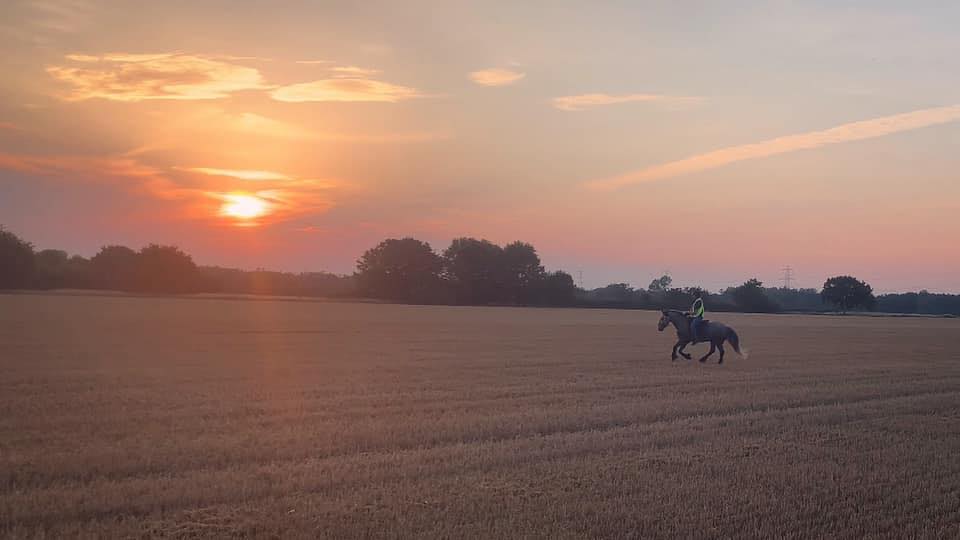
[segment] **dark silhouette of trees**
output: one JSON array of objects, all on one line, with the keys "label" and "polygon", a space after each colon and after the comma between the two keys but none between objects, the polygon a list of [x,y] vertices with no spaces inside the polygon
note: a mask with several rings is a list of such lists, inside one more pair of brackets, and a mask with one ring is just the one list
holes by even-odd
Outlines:
[{"label": "dark silhouette of trees", "polygon": [[648,291],[652,293],[663,292],[669,290],[672,283],[672,278],[668,275],[664,275],[660,277],[653,280],[648,287]]},{"label": "dark silhouette of trees", "polygon": [[35,284],[37,288],[44,289],[73,288],[89,288],[91,284],[91,274],[90,261],[78,255],[70,256],[67,252],[60,250],[48,249],[35,253],[35,265],[36,271]]},{"label": "dark silhouette of trees", "polygon": [[429,303],[437,300],[442,295],[440,274],[442,270],[442,261],[427,243],[411,238],[385,240],[364,253],[357,263],[356,280],[361,294],[375,298],[416,303]]},{"label": "dark silhouette of trees", "polygon": [[821,294],[824,301],[832,304],[844,313],[852,309],[861,308],[872,311],[876,304],[876,299],[873,294],[872,287],[864,282],[853,277],[847,275],[831,277],[825,281]]},{"label": "dark silhouette of trees", "polygon": [[90,261],[93,287],[109,290],[132,291],[137,288],[137,277],[139,266],[137,252],[125,246],[111,245],[102,248]]},{"label": "dark silhouette of trees", "polygon": [[923,289],[918,293],[885,294],[877,297],[876,310],[889,313],[948,314],[960,316],[960,295],[936,293],[931,293]]},{"label": "dark silhouette of trees", "polygon": [[735,288],[729,291],[736,305],[742,310],[748,312],[770,313],[778,311],[779,307],[767,296],[761,282],[755,278],[751,278],[742,285]]},{"label": "dark silhouette of trees", "polygon": [[535,282],[532,286],[535,290],[534,296],[535,300],[534,303],[540,305],[553,306],[557,307],[574,305],[577,290],[572,276],[566,272],[560,271],[555,271],[546,274]]},{"label": "dark silhouette of trees", "polygon": [[636,307],[644,304],[642,293],[626,283],[614,283],[603,287],[586,292],[585,297],[588,302],[609,307]]},{"label": "dark silhouette of trees", "polygon": [[151,293],[184,293],[197,292],[199,288],[199,275],[195,264],[190,256],[176,247],[154,244],[150,244],[140,250],[137,257],[136,290]]},{"label": "dark silhouette of trees", "polygon": [[823,311],[828,307],[823,301],[818,290],[811,288],[804,288],[796,289],[781,287],[775,288],[765,288],[765,293],[771,300],[783,310],[802,311]]},{"label": "dark silhouette of trees", "polygon": [[35,273],[35,263],[33,249],[31,244],[21,239],[0,226],[0,289],[8,289],[27,288],[32,286]]},{"label": "dark silhouette of trees", "polygon": [[507,295],[504,287],[508,271],[504,267],[503,249],[489,241],[470,238],[456,238],[443,253],[443,261],[444,275],[450,284],[457,303],[463,304],[484,305],[505,302]]},{"label": "dark silhouette of trees", "polygon": [[38,288],[47,289],[63,288],[68,286],[69,274],[69,255],[66,251],[51,249],[47,249],[35,253],[35,269],[36,273],[35,284]]},{"label": "dark silhouette of trees", "polygon": [[576,287],[571,276],[562,272],[546,272],[534,247],[530,244],[518,241],[501,247],[488,241],[471,238],[456,238],[443,253],[443,277],[448,284],[454,300],[457,304],[474,305],[506,304],[511,305],[573,305],[576,300]]},{"label": "dark silhouette of trees", "polygon": [[914,292],[874,296],[871,286],[848,275],[829,278],[821,291],[811,289],[765,288],[756,278],[713,295],[698,287],[674,288],[668,275],[653,279],[647,289],[635,289],[627,283],[615,283],[589,291],[577,289],[571,276],[562,271],[546,272],[533,245],[518,241],[501,247],[488,241],[469,238],[456,238],[440,257],[427,243],[411,238],[385,240],[359,258],[355,275],[343,276],[322,272],[296,273],[197,266],[190,256],[176,247],[151,244],[139,251],[118,245],[104,246],[91,260],[56,249],[34,250],[33,246],[0,226],[0,289],[31,288],[45,289],[86,288],[157,294],[201,292],[309,297],[370,297],[399,302],[603,307],[637,309],[689,309],[697,290],[703,294],[707,311],[821,311],[831,304],[843,312],[854,309],[877,309],[888,313],[960,315],[960,295]]},{"label": "dark silhouette of trees", "polygon": [[246,294],[313,297],[345,297],[356,293],[355,279],[351,278],[323,272],[291,273],[261,270],[247,271],[238,269],[206,266],[198,269],[202,291],[216,293]]},{"label": "dark silhouette of trees", "polygon": [[[535,248],[530,244],[517,241],[505,246],[502,251],[502,258],[504,295],[510,303],[519,304],[526,304],[537,303],[537,296],[535,290],[540,282],[548,279]],[[548,290],[550,287],[544,283],[543,288]],[[557,280],[562,278],[555,277],[552,279]]]}]

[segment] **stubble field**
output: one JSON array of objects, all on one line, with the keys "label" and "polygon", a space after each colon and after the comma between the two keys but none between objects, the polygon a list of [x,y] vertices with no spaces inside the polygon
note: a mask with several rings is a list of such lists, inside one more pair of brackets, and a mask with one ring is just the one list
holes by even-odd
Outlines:
[{"label": "stubble field", "polygon": [[622,537],[958,537],[960,528],[960,320],[713,314],[736,329],[751,355],[745,360],[729,351],[724,365],[669,359],[674,334],[656,332],[658,313],[631,311],[432,307],[308,302],[27,295],[0,295],[0,536],[9,537],[445,537],[617,538]]}]

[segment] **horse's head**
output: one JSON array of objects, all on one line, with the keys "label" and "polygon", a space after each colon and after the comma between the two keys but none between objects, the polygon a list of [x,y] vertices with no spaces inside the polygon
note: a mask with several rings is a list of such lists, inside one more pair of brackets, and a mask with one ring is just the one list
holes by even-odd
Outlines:
[{"label": "horse's head", "polygon": [[658,323],[658,331],[662,331],[669,325],[671,321],[670,322],[669,314],[667,310],[662,310],[662,315]]}]

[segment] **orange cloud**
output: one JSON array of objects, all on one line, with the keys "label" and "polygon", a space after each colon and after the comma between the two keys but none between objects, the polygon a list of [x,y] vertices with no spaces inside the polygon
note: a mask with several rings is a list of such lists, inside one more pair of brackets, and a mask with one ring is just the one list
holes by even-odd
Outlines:
[{"label": "orange cloud", "polygon": [[255,170],[237,170],[213,168],[197,167],[195,168],[180,169],[208,175],[219,176],[223,176],[245,180],[259,181],[264,180],[291,180],[292,178],[284,174],[271,171]]},{"label": "orange cloud", "polygon": [[139,163],[135,160],[127,158],[99,157],[68,155],[25,155],[0,153],[0,168],[28,173],[54,175],[63,173],[78,174],[83,179],[105,177],[149,178],[159,174],[159,170]]},{"label": "orange cloud", "polygon": [[[205,196],[219,205],[215,215],[239,218],[234,224],[244,227],[274,224],[302,216],[322,213],[334,206],[333,197],[334,191],[343,188],[341,183],[330,180],[303,179],[281,172],[258,170],[239,170],[197,167],[176,169],[184,172],[198,174],[202,177],[210,177],[210,181],[202,181],[203,187],[197,189]],[[258,185],[263,185],[263,189],[251,190],[247,188],[249,181],[256,181]]]},{"label": "orange cloud", "polygon": [[316,134],[309,130],[296,125],[272,119],[253,113],[242,113],[236,116],[224,113],[225,121],[224,123],[238,131],[280,138],[301,139],[314,139]]},{"label": "orange cloud", "polygon": [[579,111],[594,107],[608,105],[632,102],[655,102],[675,104],[686,104],[699,102],[703,98],[695,97],[669,96],[654,94],[637,94],[615,95],[597,93],[558,97],[551,100],[555,108],[567,111]]},{"label": "orange cloud", "polygon": [[662,179],[712,169],[736,162],[840,143],[875,138],[891,134],[960,120],[960,105],[926,109],[868,120],[844,124],[825,130],[781,137],[757,143],[730,147],[651,167],[611,178],[589,182],[587,186],[598,189],[615,189],[634,184]]},{"label": "orange cloud", "polygon": [[339,66],[331,68],[331,71],[336,74],[335,76],[344,78],[357,77],[363,78],[370,77],[379,73],[379,70],[362,68],[355,66]]},{"label": "orange cloud", "polygon": [[392,103],[424,96],[417,89],[365,78],[332,78],[280,87],[270,92],[274,100],[286,102],[383,102]]},{"label": "orange cloud", "polygon": [[[206,221],[223,219],[221,212],[224,204],[231,201],[236,202],[238,197],[252,197],[264,202],[264,213],[245,220],[244,225],[267,225],[283,222],[301,216],[321,213],[334,206],[333,193],[341,185],[332,181],[298,179],[286,174],[267,171],[235,171],[224,169],[208,169],[200,172],[178,168],[174,169],[187,174],[172,177],[161,169],[140,162],[129,157],[57,155],[52,156],[0,154],[0,169],[14,170],[31,175],[39,175],[75,181],[117,184],[127,190],[142,191],[153,197],[178,202],[183,212],[182,217]],[[242,187],[251,179],[248,173],[264,173],[252,175],[266,184],[263,190],[248,191]],[[217,171],[214,175],[205,171]]]},{"label": "orange cloud", "polygon": [[81,55],[77,54],[67,55],[66,59],[80,66],[49,66],[46,71],[56,79],[71,86],[72,90],[64,97],[69,100],[82,100],[96,98],[131,102],[159,99],[197,100],[224,98],[234,91],[267,89],[259,70],[205,57],[175,53],[147,54],[114,53],[100,56]]},{"label": "orange cloud", "polygon": [[484,86],[503,86],[512,84],[524,78],[527,74],[509,69],[495,68],[490,68],[469,73],[468,76],[474,83]]}]

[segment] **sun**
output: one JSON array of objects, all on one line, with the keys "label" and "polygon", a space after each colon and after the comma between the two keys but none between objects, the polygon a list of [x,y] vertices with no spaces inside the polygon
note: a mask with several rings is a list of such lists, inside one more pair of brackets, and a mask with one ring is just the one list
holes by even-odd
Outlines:
[{"label": "sun", "polygon": [[242,220],[252,220],[263,216],[269,213],[270,209],[270,205],[268,201],[253,195],[233,194],[227,194],[223,196],[224,202],[220,210],[220,215]]}]

